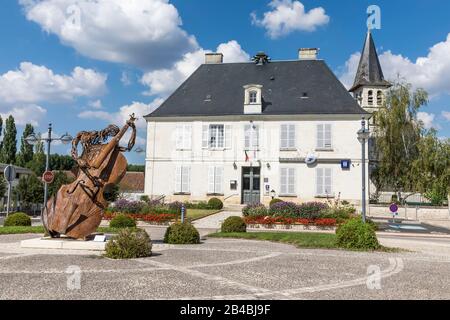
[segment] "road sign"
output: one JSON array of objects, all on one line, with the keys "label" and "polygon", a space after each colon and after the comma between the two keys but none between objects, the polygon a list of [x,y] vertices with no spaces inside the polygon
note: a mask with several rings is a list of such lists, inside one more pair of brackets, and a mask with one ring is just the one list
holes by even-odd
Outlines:
[{"label": "road sign", "polygon": [[50,184],[54,181],[54,173],[51,171],[47,171],[43,173],[42,179],[45,183]]},{"label": "road sign", "polygon": [[391,212],[392,213],[394,214],[398,212],[398,205],[394,203],[392,204],[391,204],[389,208]]},{"label": "road sign", "polygon": [[15,166],[9,165],[4,169],[4,176],[6,181],[10,183],[14,181],[16,177],[16,171],[14,167]]}]

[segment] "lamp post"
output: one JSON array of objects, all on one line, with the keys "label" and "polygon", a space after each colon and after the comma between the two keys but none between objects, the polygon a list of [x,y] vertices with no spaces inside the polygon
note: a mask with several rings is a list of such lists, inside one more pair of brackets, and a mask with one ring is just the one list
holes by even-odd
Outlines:
[{"label": "lamp post", "polygon": [[[41,135],[32,134],[24,139],[29,144],[34,146],[41,142],[47,143],[45,172],[50,171],[49,165],[50,151],[51,147],[51,143],[55,141],[60,141],[64,144],[70,144],[73,139],[73,137],[67,133],[63,135],[59,138],[55,137],[52,137],[52,124],[50,123],[48,128],[48,132],[47,137],[41,137]],[[44,205],[43,209],[45,209],[47,204],[48,196],[48,184],[44,182]]]},{"label": "lamp post", "polygon": [[362,171],[362,220],[365,224],[366,220],[366,169],[365,171],[366,164],[365,166],[366,158],[366,142],[369,138],[370,134],[369,130],[366,127],[366,122],[364,117],[363,116],[361,123],[361,128],[357,133],[358,139],[362,146],[362,165],[361,163]]}]

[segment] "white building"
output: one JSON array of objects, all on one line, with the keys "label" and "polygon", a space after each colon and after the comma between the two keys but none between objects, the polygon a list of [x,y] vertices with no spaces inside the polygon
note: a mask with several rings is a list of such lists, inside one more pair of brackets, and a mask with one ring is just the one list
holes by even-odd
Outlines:
[{"label": "white building", "polygon": [[[205,64],[201,65],[158,109],[146,117],[148,124],[145,193],[152,197],[165,196],[167,201],[198,201],[217,196],[229,204],[243,204],[255,202],[268,203],[273,196],[293,202],[318,201],[339,196],[356,204],[361,202],[361,145],[357,139],[357,132],[361,127],[361,118],[370,116],[347,91],[323,60],[316,59],[317,49],[300,49],[298,61],[271,61],[263,52],[256,55],[253,62],[241,63],[222,63],[224,57],[219,53],[206,55]],[[366,87],[370,82],[356,87],[358,95]]]}]

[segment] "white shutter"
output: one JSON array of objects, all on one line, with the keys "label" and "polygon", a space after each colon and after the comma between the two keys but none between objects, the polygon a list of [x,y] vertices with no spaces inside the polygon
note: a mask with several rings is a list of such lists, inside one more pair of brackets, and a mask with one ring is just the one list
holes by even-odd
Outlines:
[{"label": "white shutter", "polygon": [[245,125],[244,128],[244,149],[246,150],[250,150],[251,142],[251,126],[249,125]]},{"label": "white shutter", "polygon": [[182,172],[182,168],[179,166],[176,167],[175,176],[175,192],[177,193],[182,192],[181,178]]},{"label": "white shutter", "polygon": [[289,125],[289,129],[288,140],[289,141],[288,146],[290,148],[295,148],[296,144],[296,134],[295,125]]},{"label": "white shutter", "polygon": [[325,124],[324,127],[324,148],[331,148],[332,146],[332,128],[331,124]]},{"label": "white shutter", "polygon": [[288,182],[287,180],[288,188],[288,194],[293,195],[296,193],[295,186],[295,177],[296,179],[295,175],[296,171],[295,168],[289,168],[288,171]]},{"label": "white shutter", "polygon": [[185,125],[183,132],[184,148],[186,150],[191,150],[192,148],[192,126],[190,125]]},{"label": "white shutter", "polygon": [[215,193],[219,194],[223,194],[223,167],[216,167],[215,170]]},{"label": "white shutter", "polygon": [[323,184],[324,178],[324,170],[323,168],[319,168],[317,169],[316,170],[316,194],[319,195],[319,196],[324,194],[324,188]]},{"label": "white shutter", "polygon": [[202,147],[203,149],[207,149],[209,147],[208,144],[208,140],[209,136],[208,132],[209,126],[207,125],[203,125],[202,128]]},{"label": "white shutter", "polygon": [[211,165],[208,169],[208,193],[210,194],[214,193],[215,185],[214,177],[215,175],[215,168],[212,166]]},{"label": "white shutter", "polygon": [[259,146],[259,126],[254,126],[252,140],[252,146],[253,150],[258,150]]},{"label": "white shutter", "polygon": [[318,126],[317,124],[317,148],[324,148],[324,126],[323,124],[319,124]]},{"label": "white shutter", "polygon": [[177,124],[175,132],[176,140],[176,149],[178,150],[183,149],[183,126]]},{"label": "white shutter", "polygon": [[288,126],[286,125],[281,125],[280,132],[280,148],[283,149],[288,148]]},{"label": "white shutter", "polygon": [[181,167],[182,174],[181,175],[182,179],[181,192],[185,193],[189,193],[190,191],[190,167]]},{"label": "white shutter", "polygon": [[332,170],[331,168],[327,168],[323,170],[325,171],[324,178],[324,195],[327,195],[332,196],[333,192],[332,181]]},{"label": "white shutter", "polygon": [[225,128],[225,149],[231,149],[232,145],[232,132],[231,125],[226,125]]},{"label": "white shutter", "polygon": [[288,193],[287,186],[287,168],[281,168],[280,173],[280,192],[282,195],[286,195]]}]

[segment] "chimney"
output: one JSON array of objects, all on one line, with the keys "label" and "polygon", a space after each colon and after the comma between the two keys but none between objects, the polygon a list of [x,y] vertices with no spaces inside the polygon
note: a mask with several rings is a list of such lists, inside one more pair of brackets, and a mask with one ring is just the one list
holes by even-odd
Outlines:
[{"label": "chimney", "polygon": [[205,56],[205,64],[219,64],[223,63],[223,54],[221,53],[206,53]]},{"label": "chimney", "polygon": [[319,49],[317,48],[303,48],[299,49],[299,60],[316,60]]}]

